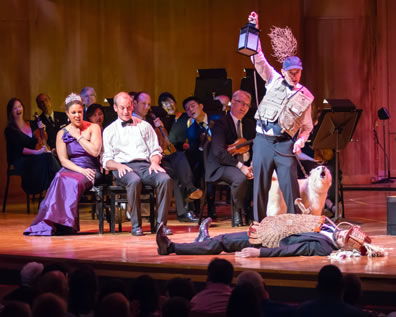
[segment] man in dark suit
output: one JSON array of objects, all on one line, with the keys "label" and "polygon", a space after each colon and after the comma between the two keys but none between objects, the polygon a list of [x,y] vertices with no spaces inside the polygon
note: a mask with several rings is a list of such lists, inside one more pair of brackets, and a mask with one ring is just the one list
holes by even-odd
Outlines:
[{"label": "man in dark suit", "polygon": [[274,247],[270,248],[264,247],[260,244],[252,244],[249,240],[248,232],[241,232],[218,235],[212,238],[209,237],[208,228],[211,222],[211,218],[206,218],[201,224],[198,237],[193,243],[174,243],[170,241],[164,232],[164,225],[158,227],[156,239],[158,247],[158,251],[159,255],[167,255],[173,253],[180,255],[206,255],[219,254],[222,252],[238,252],[234,255],[242,257],[275,257],[298,256],[327,256],[333,251],[343,247],[346,235],[349,230],[335,230],[332,232],[327,231],[328,227],[323,226],[319,232],[310,232],[294,234],[288,236],[280,240],[279,247]]},{"label": "man in dark suit", "polygon": [[237,90],[232,97],[230,110],[227,114],[216,121],[212,130],[212,138],[205,174],[206,181],[213,182],[222,180],[231,185],[231,193],[234,205],[234,225],[239,227],[242,223],[241,218],[242,213],[249,215],[252,196],[253,176],[250,164],[252,156],[251,146],[248,146],[250,150],[243,154],[232,155],[227,151],[227,147],[239,139],[244,138],[251,141],[256,135],[255,126],[255,120],[245,117],[249,109],[251,101],[251,96],[248,92],[241,90]]},{"label": "man in dark suit", "polygon": [[67,124],[67,115],[63,112],[53,111],[52,105],[50,97],[47,94],[41,93],[36,97],[36,102],[38,107],[42,112],[39,117],[42,122],[46,127],[46,130],[48,137],[47,143],[52,150],[56,147],[56,137],[57,133],[61,128]]}]

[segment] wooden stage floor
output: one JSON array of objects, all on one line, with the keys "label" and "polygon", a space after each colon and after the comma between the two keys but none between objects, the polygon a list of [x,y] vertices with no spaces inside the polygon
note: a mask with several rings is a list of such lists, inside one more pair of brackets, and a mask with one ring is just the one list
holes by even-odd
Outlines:
[{"label": "wooden stage floor", "polygon": [[[236,275],[243,270],[254,270],[260,272],[269,286],[291,288],[313,289],[316,285],[317,274],[321,267],[331,263],[335,264],[344,272],[356,273],[362,278],[364,291],[390,295],[396,291],[396,236],[386,235],[386,197],[393,195],[392,192],[380,191],[345,191],[344,195],[345,205],[345,217],[362,225],[363,230],[371,236],[374,244],[387,248],[389,253],[387,257],[370,259],[363,257],[336,263],[325,257],[252,258],[239,258],[230,253],[213,256],[158,256],[154,233],[149,235],[149,224],[144,221],[144,228],[148,233],[142,237],[134,237],[130,235],[131,223],[123,223],[123,233],[110,234],[107,230],[104,235],[99,235],[97,221],[91,220],[88,211],[81,212],[81,234],[72,236],[36,237],[25,237],[22,233],[35,217],[35,213],[28,215],[24,212],[25,205],[16,203],[9,205],[5,214],[0,214],[0,268],[1,272],[17,271],[27,262],[33,260],[48,263],[59,261],[66,262],[72,267],[80,263],[88,263],[95,268],[99,276],[110,277],[132,278],[145,273],[152,275],[156,279],[165,280],[175,276],[188,277],[197,282],[206,281],[206,268],[212,257],[219,257],[227,259],[235,265]],[[175,213],[170,213],[168,226],[173,229],[174,235],[169,237],[176,242],[186,242],[193,241],[198,231],[198,226],[178,222],[175,218]],[[248,227],[232,228],[229,220],[214,222],[210,230],[211,237],[218,234],[245,230]],[[229,206],[218,206],[217,210],[221,218],[229,213]],[[106,223],[105,230],[109,229]],[[0,280],[0,284],[5,282]]]}]

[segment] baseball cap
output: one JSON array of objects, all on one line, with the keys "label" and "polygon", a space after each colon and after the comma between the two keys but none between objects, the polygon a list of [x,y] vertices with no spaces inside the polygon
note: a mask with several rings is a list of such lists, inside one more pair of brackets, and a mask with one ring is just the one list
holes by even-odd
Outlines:
[{"label": "baseball cap", "polygon": [[283,67],[282,68],[286,71],[293,69],[303,69],[302,64],[302,63],[299,57],[295,56],[290,56],[285,59],[283,63]]}]

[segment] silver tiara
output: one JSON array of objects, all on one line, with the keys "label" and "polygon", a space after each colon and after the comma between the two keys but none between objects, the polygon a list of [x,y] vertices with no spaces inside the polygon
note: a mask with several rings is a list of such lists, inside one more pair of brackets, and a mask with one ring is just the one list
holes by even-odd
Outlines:
[{"label": "silver tiara", "polygon": [[68,95],[65,100],[65,104],[67,104],[71,102],[76,101],[82,102],[82,100],[80,96],[80,95],[73,93],[72,93]]}]

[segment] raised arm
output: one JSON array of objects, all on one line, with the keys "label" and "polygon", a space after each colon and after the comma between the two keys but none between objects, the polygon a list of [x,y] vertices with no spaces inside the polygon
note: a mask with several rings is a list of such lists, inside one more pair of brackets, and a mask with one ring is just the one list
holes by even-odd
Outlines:
[{"label": "raised arm", "polygon": [[[252,56],[251,59],[258,73],[263,79],[263,80],[267,82],[267,84],[271,81],[273,77],[276,72],[273,67],[269,64],[264,55],[261,45],[261,41],[259,39],[258,48],[258,54]],[[259,28],[259,20],[258,15],[255,11],[251,12],[248,19],[250,23],[256,25],[256,28]]]}]

